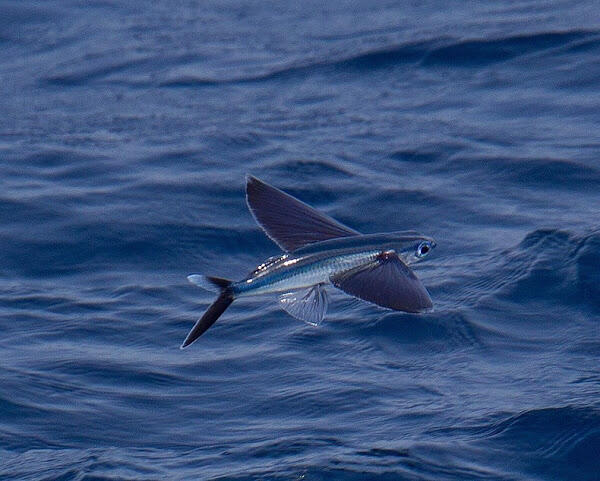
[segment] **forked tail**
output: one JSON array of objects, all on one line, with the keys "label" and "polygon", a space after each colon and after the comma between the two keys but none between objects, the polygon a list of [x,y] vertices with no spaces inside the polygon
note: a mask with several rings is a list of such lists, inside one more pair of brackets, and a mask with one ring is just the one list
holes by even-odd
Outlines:
[{"label": "forked tail", "polygon": [[216,300],[213,302],[204,314],[196,323],[189,333],[181,346],[182,350],[191,344],[215,323],[217,320],[229,306],[233,302],[234,298],[231,288],[231,281],[219,278],[206,276],[205,280],[212,284],[220,289],[220,293]]}]

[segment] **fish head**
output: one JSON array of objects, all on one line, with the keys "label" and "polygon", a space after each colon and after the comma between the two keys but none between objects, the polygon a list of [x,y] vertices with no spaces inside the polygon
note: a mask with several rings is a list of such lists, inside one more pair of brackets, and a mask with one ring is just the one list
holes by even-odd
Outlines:
[{"label": "fish head", "polygon": [[423,260],[436,247],[436,243],[433,238],[410,231],[409,232],[403,231],[401,232],[395,232],[390,235],[390,247],[394,249],[406,264],[412,264]]}]

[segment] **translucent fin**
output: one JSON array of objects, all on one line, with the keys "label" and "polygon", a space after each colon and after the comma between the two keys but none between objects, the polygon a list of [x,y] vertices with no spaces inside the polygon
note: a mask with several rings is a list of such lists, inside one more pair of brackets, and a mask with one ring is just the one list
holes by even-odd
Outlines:
[{"label": "translucent fin", "polygon": [[281,295],[279,299],[280,306],[288,313],[295,318],[302,320],[314,326],[318,326],[323,320],[328,304],[328,297],[323,284],[319,284],[308,288],[295,291]]},{"label": "translucent fin", "polygon": [[224,289],[230,286],[231,281],[217,277],[200,275],[198,274],[194,274],[187,277],[189,282],[208,291],[218,293]]},{"label": "translucent fin", "polygon": [[380,254],[376,260],[368,264],[332,276],[331,281],[335,286],[348,294],[384,307],[400,311],[411,312],[419,312],[431,308],[433,304],[427,290],[413,272],[398,256],[394,251],[385,251]]},{"label": "translucent fin", "polygon": [[246,196],[249,208],[258,223],[268,236],[284,250],[291,251],[308,244],[334,238],[359,235],[357,231],[342,224],[286,193],[261,181],[253,176],[247,176]]}]

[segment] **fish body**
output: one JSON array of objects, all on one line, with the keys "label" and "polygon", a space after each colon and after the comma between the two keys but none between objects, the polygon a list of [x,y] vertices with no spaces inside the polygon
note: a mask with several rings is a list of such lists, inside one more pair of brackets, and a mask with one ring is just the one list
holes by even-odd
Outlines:
[{"label": "fish body", "polygon": [[309,287],[318,284],[328,284],[335,275],[372,262],[383,252],[394,250],[407,265],[416,261],[413,255],[415,245],[428,240],[435,246],[433,239],[410,232],[391,233],[360,235],[334,239],[313,243],[306,247],[271,259],[257,268],[245,279],[232,284],[232,291],[235,297],[240,297],[282,292]]},{"label": "fish body", "polygon": [[324,317],[329,302],[325,286],[331,285],[353,296],[386,308],[408,312],[419,312],[432,308],[432,302],[426,289],[408,266],[424,258],[437,245],[433,239],[413,231],[370,234],[363,234],[338,222],[288,194],[249,175],[246,188],[248,206],[255,219],[269,237],[284,250],[283,254],[270,258],[251,272],[246,278],[236,282],[220,278],[195,274],[187,277],[189,281],[208,290],[218,291],[219,295],[191,330],[181,347],[186,348],[211,326],[236,298],[275,293],[279,295],[280,306],[293,316],[317,326]]}]

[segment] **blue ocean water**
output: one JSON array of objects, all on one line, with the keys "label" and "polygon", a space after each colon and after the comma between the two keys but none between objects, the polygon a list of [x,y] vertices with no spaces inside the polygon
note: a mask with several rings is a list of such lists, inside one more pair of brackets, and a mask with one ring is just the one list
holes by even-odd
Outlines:
[{"label": "blue ocean water", "polygon": [[[468,2],[303,2],[46,0],[25,2],[1,0],[0,5],[0,222],[0,479],[5,480],[600,480],[600,16],[597,2],[536,1]],[[183,352],[178,346],[214,296],[187,283],[186,276],[196,271],[237,279],[279,250],[255,224],[244,202],[244,175],[249,172],[295,195],[362,232],[415,229],[435,238],[439,247],[416,270],[434,299],[435,311],[420,316],[388,311],[334,293],[325,324],[316,329],[287,316],[270,298],[240,300],[195,344]]]}]

